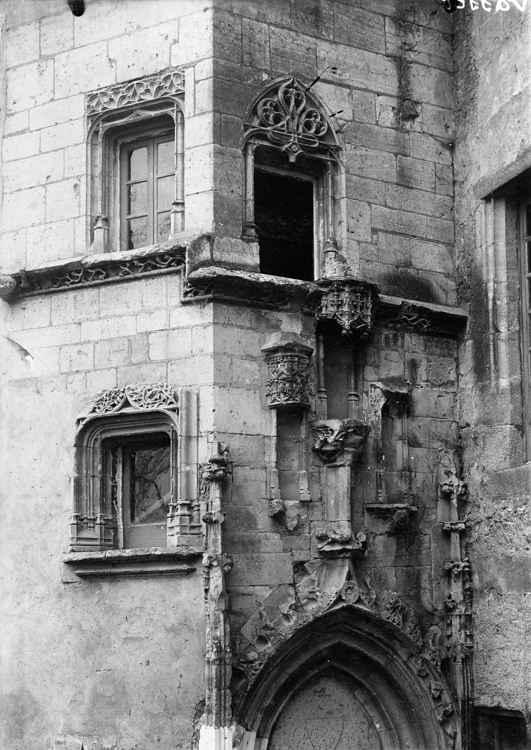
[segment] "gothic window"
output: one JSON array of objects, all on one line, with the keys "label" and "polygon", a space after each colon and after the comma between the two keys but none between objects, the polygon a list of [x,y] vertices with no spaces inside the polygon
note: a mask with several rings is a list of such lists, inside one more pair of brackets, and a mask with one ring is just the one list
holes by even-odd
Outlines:
[{"label": "gothic window", "polygon": [[321,277],[324,248],[329,244],[335,245],[336,222],[334,199],[334,185],[337,178],[337,142],[330,120],[309,89],[293,78],[277,81],[268,87],[250,106],[245,117],[244,134],[245,171],[244,240],[258,241],[260,252],[260,272],[269,274],[305,280],[313,280]]},{"label": "gothic window", "polygon": [[184,79],[181,71],[167,71],[157,75],[87,94],[86,105],[89,138],[89,188],[88,192],[91,246],[94,253],[117,250],[129,250],[164,242],[184,229],[184,124],[182,107]]},{"label": "gothic window", "polygon": [[164,384],[128,386],[103,392],[96,398],[87,414],[80,418],[76,444],[76,476],[74,490],[74,512],[71,523],[71,551],[162,547],[179,543],[178,536],[201,533],[198,504],[194,506],[194,490],[182,475],[195,473],[189,462],[191,435],[183,435],[181,411],[174,388]]}]

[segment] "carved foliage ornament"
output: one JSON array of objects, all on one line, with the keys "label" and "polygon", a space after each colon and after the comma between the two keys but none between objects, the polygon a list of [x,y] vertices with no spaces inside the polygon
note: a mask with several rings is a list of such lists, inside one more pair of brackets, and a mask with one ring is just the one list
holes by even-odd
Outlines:
[{"label": "carved foliage ornament", "polygon": [[301,337],[296,334],[284,334],[280,333],[272,336],[270,340],[261,350],[265,353],[269,372],[269,376],[265,387],[269,408],[279,409],[308,408],[313,391],[310,379],[310,359],[313,349],[302,341]]},{"label": "carved foliage ornament", "polygon": [[290,162],[294,162],[301,153],[314,152],[321,148],[331,149],[335,145],[330,126],[325,116],[313,101],[306,88],[293,77],[272,88],[252,109],[252,120],[247,125],[246,136],[260,136],[286,153]]},{"label": "carved foliage ornament", "polygon": [[171,409],[178,409],[178,404],[175,387],[164,383],[155,384],[133,385],[106,390],[98,394],[91,406],[89,412],[90,416],[96,414],[101,415],[114,413],[126,407],[131,407],[138,410]]},{"label": "carved foliage ornament", "polygon": [[179,70],[170,70],[138,80],[107,87],[87,95],[86,104],[87,116],[93,116],[111,110],[154,100],[167,96],[175,96],[184,92],[184,73]]},{"label": "carved foliage ornament", "polygon": [[266,384],[266,394],[268,398],[270,408],[278,408],[293,405],[305,407],[310,407],[310,397],[312,393],[309,381],[309,373],[310,365],[308,356],[295,352],[279,352],[268,357],[270,376]]}]

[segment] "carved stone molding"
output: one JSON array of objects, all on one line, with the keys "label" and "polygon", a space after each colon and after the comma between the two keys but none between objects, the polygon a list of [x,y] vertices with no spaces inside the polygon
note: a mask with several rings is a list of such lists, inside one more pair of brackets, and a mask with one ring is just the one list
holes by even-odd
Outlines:
[{"label": "carved stone molding", "polygon": [[313,348],[305,344],[298,334],[289,334],[279,333],[273,335],[262,349],[265,354],[269,372],[269,377],[266,383],[266,392],[269,408],[284,409],[308,408],[313,391],[310,379],[310,360]]},{"label": "carved stone molding", "polygon": [[399,534],[404,531],[409,525],[412,515],[418,511],[417,506],[407,503],[371,503],[364,506],[366,511],[372,515],[385,519],[389,523],[385,533],[391,535]]},{"label": "carved stone molding", "polygon": [[156,250],[147,254],[140,252],[133,254],[129,252],[117,253],[107,260],[104,256],[95,257],[89,255],[79,260],[66,262],[53,268],[46,268],[29,271],[23,271],[13,276],[18,285],[17,292],[23,297],[112,282],[126,281],[146,276],[178,271],[185,267],[186,247],[175,246],[165,251]]},{"label": "carved stone molding", "polygon": [[335,137],[327,117],[313,96],[304,85],[293,77],[275,82],[253,105],[247,116],[244,134],[245,141],[251,138],[267,142],[286,153],[290,162],[294,162],[302,153],[314,153],[319,150],[330,151],[337,148]]},{"label": "carved stone molding", "polygon": [[88,412],[89,415],[102,415],[113,414],[125,408],[130,407],[141,411],[162,409],[167,410],[174,410],[178,408],[178,399],[175,387],[164,383],[129,385],[100,392],[93,402]]},{"label": "carved stone molding", "polygon": [[94,116],[106,111],[151,101],[165,97],[170,97],[183,94],[185,83],[183,70],[168,70],[140,79],[106,87],[87,94],[86,101],[86,111],[88,117]]},{"label": "carved stone molding", "polygon": [[456,338],[463,329],[466,324],[467,315],[463,310],[439,304],[404,299],[381,294],[379,298],[375,309],[375,324],[380,327],[406,331],[415,333],[444,336]]},{"label": "carved stone molding", "polygon": [[354,334],[362,338],[366,337],[372,332],[373,324],[373,301],[374,289],[369,285],[354,279],[334,280],[323,280],[319,282],[320,298],[315,315],[317,320],[333,320],[339,324],[344,335]]},{"label": "carved stone molding", "polygon": [[382,617],[393,624],[408,635],[419,647],[423,645],[423,640],[420,628],[418,617],[412,608],[400,599],[396,592],[390,591],[383,591],[378,598],[379,612]]},{"label": "carved stone molding", "polygon": [[353,466],[360,456],[370,431],[370,427],[361,421],[353,419],[345,420],[322,420],[311,423],[311,429],[314,436],[313,450],[317,453],[325,464],[344,465]]}]

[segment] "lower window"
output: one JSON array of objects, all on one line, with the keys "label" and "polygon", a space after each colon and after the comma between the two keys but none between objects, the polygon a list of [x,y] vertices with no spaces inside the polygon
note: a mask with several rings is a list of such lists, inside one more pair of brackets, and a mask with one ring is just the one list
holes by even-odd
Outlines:
[{"label": "lower window", "polygon": [[[71,551],[96,551],[100,550],[163,547],[168,546],[168,539],[175,531],[172,526],[177,506],[178,470],[178,416],[176,406],[158,386],[125,389],[105,392],[96,405],[97,409],[114,409],[115,413],[108,415],[89,415],[80,428],[76,443],[75,507],[71,523]],[[160,401],[165,398],[170,408],[151,410],[147,398]],[[116,408],[115,404],[122,397],[123,403]]]},{"label": "lower window", "polygon": [[167,535],[167,521],[171,500],[171,464],[170,439],[168,435],[163,433],[156,433],[150,436],[111,438],[104,440],[103,449],[105,486],[104,491],[110,498],[116,520],[117,544],[123,548],[165,546]]}]

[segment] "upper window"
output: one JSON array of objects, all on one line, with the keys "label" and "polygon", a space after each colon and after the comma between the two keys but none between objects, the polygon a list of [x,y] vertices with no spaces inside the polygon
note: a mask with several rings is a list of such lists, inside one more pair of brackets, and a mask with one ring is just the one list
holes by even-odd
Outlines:
[{"label": "upper window", "polygon": [[[81,418],[76,444],[75,506],[71,524],[71,551],[165,547],[188,543],[193,536],[201,533],[198,502],[191,478],[196,472],[190,461],[193,450],[191,443],[195,438],[183,424],[183,414],[173,387],[162,384],[116,388],[102,393],[96,398],[87,415]],[[186,405],[193,394],[181,395],[184,405],[184,421],[191,407]]]},{"label": "upper window", "polygon": [[124,144],[121,149],[120,169],[121,177],[120,197],[122,238],[120,246],[124,249],[133,249],[143,247],[168,240],[171,229],[171,210],[175,192],[175,153],[173,137],[169,134]]},{"label": "upper window", "polygon": [[183,76],[180,71],[167,71],[158,75],[101,90],[87,95],[87,116],[89,128],[90,163],[88,192],[90,223],[90,242],[94,252],[135,249],[164,242],[184,229],[184,124],[182,108]]},{"label": "upper window", "polygon": [[334,200],[338,147],[333,129],[322,107],[302,84],[292,78],[274,83],[252,103],[246,115],[244,136],[246,168],[244,231],[243,238],[249,240],[258,240],[260,253],[260,272],[303,280],[314,280],[322,275],[324,249],[328,243],[335,244],[337,218]]}]

